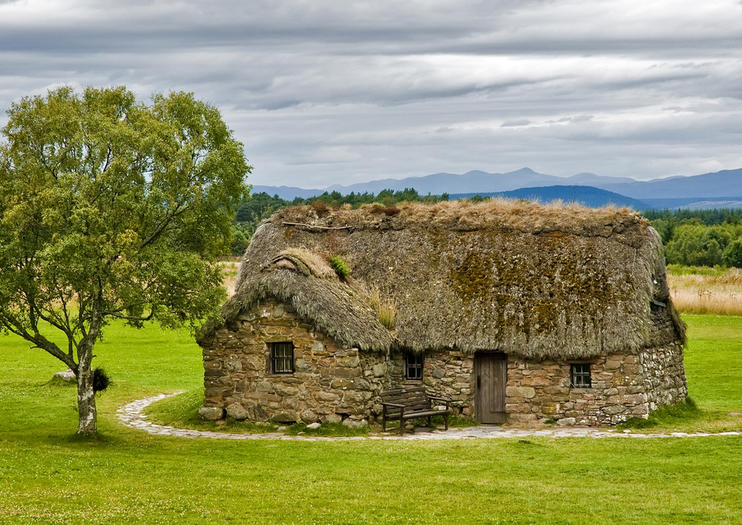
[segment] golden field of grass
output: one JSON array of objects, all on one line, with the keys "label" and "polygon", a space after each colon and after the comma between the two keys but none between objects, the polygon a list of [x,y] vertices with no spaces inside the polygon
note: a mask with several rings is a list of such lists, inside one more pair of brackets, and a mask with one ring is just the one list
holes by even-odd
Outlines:
[{"label": "golden field of grass", "polygon": [[228,296],[232,296],[235,292],[235,286],[237,277],[239,273],[240,263],[241,265],[240,258],[231,258],[218,262],[222,267],[224,281],[224,285],[227,291]]},{"label": "golden field of grass", "polygon": [[676,272],[671,267],[668,272],[668,282],[673,303],[681,313],[730,315],[742,315],[742,269],[733,268],[699,273]]}]

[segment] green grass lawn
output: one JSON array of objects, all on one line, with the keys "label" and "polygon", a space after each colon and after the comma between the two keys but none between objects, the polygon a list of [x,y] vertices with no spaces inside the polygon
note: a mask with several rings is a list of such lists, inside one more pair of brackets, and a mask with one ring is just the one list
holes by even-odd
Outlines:
[{"label": "green grass lawn", "polygon": [[[443,442],[364,441],[327,443],[194,440],[153,436],[118,425],[114,412],[121,404],[147,395],[197,388],[201,381],[200,351],[186,332],[160,332],[155,326],[137,332],[117,325],[109,328],[96,350],[96,363],[106,368],[115,384],[98,399],[100,439],[92,442],[76,440],[75,387],[48,385],[51,375],[62,368],[57,362],[13,337],[0,338],[0,522],[88,523],[370,523],[742,523],[742,437],[636,440],[620,439],[583,439],[475,440]],[[686,364],[691,396],[696,400],[700,415],[669,422],[661,421],[658,428],[740,428],[742,424],[728,412],[742,412],[742,317],[687,316],[690,338]]]}]

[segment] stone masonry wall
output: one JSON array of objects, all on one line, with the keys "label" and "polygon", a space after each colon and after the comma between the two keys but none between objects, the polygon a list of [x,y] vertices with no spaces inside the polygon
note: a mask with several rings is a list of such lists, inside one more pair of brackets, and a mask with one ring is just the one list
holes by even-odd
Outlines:
[{"label": "stone masonry wall", "polygon": [[527,423],[552,419],[563,425],[583,425],[616,424],[632,417],[646,418],[651,411],[664,404],[671,404],[683,401],[687,394],[687,389],[682,359],[682,347],[674,345],[649,349],[637,355],[614,354],[597,358],[591,361],[592,388],[570,388],[570,362],[545,361],[536,363],[514,359],[508,359],[508,375],[506,393],[506,409],[510,422]]},{"label": "stone masonry wall", "polygon": [[591,360],[591,388],[574,388],[570,386],[570,362],[557,362],[553,361],[533,362],[516,359],[508,359],[506,398],[506,411],[510,422],[527,424],[552,419],[563,425],[582,425],[615,424],[632,417],[646,417],[648,413],[647,396],[641,375],[641,366],[637,355],[613,354]]},{"label": "stone masonry wall", "polygon": [[[583,425],[616,424],[632,417],[645,417],[660,405],[676,403],[685,399],[687,392],[682,357],[682,349],[678,344],[648,350],[638,355],[615,354],[591,360],[591,388],[574,388],[570,386],[570,361],[552,361],[534,362],[508,355],[506,394],[506,410],[509,422],[517,424],[532,424],[540,421],[555,420],[563,425]],[[429,393],[450,399],[461,414],[475,417],[474,357],[454,351],[446,352],[431,352],[425,355],[422,381],[428,389]],[[404,354],[394,352],[389,363],[389,371],[392,384],[399,386],[419,384],[419,381],[404,380]]]},{"label": "stone masonry wall", "polygon": [[453,406],[459,414],[471,417],[474,415],[474,377],[473,373],[474,357],[454,350],[445,352],[429,352],[425,354],[423,365],[423,380],[405,380],[405,358],[403,353],[399,352],[392,353],[389,363],[389,375],[391,383],[396,387],[413,386],[424,384],[428,394],[437,396],[451,400]]},{"label": "stone masonry wall", "polygon": [[[272,300],[240,315],[236,321],[218,330],[203,346],[205,374],[205,401],[201,414],[215,420],[226,414],[236,419],[313,422],[359,422],[381,414],[379,392],[393,387],[419,385],[420,381],[404,379],[404,353],[394,351],[390,356],[341,347],[308,324],[301,321],[285,306]],[[506,394],[508,421],[515,424],[529,424],[552,419],[563,425],[615,424],[632,417],[645,417],[658,406],[683,401],[687,395],[681,346],[674,344],[645,351],[637,355],[615,354],[591,360],[592,388],[574,388],[570,387],[570,361],[532,362],[508,355]],[[459,414],[475,417],[474,356],[455,351],[428,352],[424,359],[422,382],[431,394],[450,399]],[[272,374],[268,343],[290,341],[294,344],[295,374]]]},{"label": "stone masonry wall", "polygon": [[[383,355],[369,352],[359,352],[357,348],[340,348],[333,340],[314,330],[312,326],[302,322],[284,305],[270,301],[240,315],[235,322],[218,330],[211,339],[203,344],[205,375],[205,402],[201,414],[214,420],[223,416],[222,408],[232,418],[256,421],[273,420],[283,422],[303,421],[307,423],[316,422],[360,421],[379,411],[378,394],[385,387],[386,367]],[[271,369],[269,343],[290,341],[294,343],[295,374],[272,374]]]},{"label": "stone masonry wall", "polygon": [[639,356],[639,361],[642,367],[645,386],[648,392],[649,411],[656,410],[659,406],[681,402],[685,400],[688,394],[683,358],[682,345],[675,344],[643,352]]}]

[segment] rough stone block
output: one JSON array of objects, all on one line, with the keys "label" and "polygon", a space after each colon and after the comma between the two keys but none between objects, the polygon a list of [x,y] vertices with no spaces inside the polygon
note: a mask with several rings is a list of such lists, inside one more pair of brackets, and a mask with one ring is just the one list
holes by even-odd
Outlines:
[{"label": "rough stone block", "polygon": [[64,382],[70,382],[68,383],[76,382],[76,377],[74,373],[71,369],[66,369],[68,370],[58,372],[54,374],[53,379],[60,380]]},{"label": "rough stone block", "polygon": [[227,415],[237,420],[243,420],[248,418],[248,411],[240,404],[235,402],[227,406],[226,411]]},{"label": "rough stone block", "polygon": [[525,387],[515,386],[507,386],[506,389],[506,396],[511,397],[523,397],[529,399],[534,397],[536,393],[535,389],[532,387],[523,386]]},{"label": "rough stone block", "polygon": [[386,373],[387,369],[387,367],[385,363],[380,363],[373,366],[372,369],[374,377],[384,377]]},{"label": "rough stone block", "polygon": [[200,417],[206,420],[215,421],[223,418],[224,410],[219,407],[213,407],[201,406],[198,412]]},{"label": "rough stone block", "polygon": [[352,385],[353,384],[351,380],[345,379],[336,379],[331,381],[330,386],[331,388],[336,389],[346,389]]},{"label": "rough stone block", "polygon": [[627,410],[625,406],[617,405],[609,405],[604,407],[603,408],[603,412],[609,415],[613,415],[625,412]]},{"label": "rough stone block", "polygon": [[321,391],[315,393],[315,398],[321,401],[336,401],[341,398],[337,395],[337,394],[329,392]]},{"label": "rough stone block", "polygon": [[270,419],[275,422],[280,423],[293,423],[297,422],[300,418],[298,416],[295,412],[287,411],[281,411],[283,412],[278,412],[273,415]]},{"label": "rough stone block", "polygon": [[[316,413],[314,411],[307,409],[301,411],[301,420],[305,423],[316,423],[318,418]],[[317,427],[319,427],[319,425],[317,422]]]}]

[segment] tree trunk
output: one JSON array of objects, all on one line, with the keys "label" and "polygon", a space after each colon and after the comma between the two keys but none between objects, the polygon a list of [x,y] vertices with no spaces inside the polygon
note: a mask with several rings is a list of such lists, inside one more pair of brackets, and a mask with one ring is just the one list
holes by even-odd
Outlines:
[{"label": "tree trunk", "polygon": [[79,420],[77,433],[80,435],[95,435],[97,432],[97,412],[95,400],[95,393],[93,387],[93,371],[91,366],[92,358],[92,345],[85,341],[80,347],[78,353],[79,362],[77,375],[78,395],[78,412]]}]

